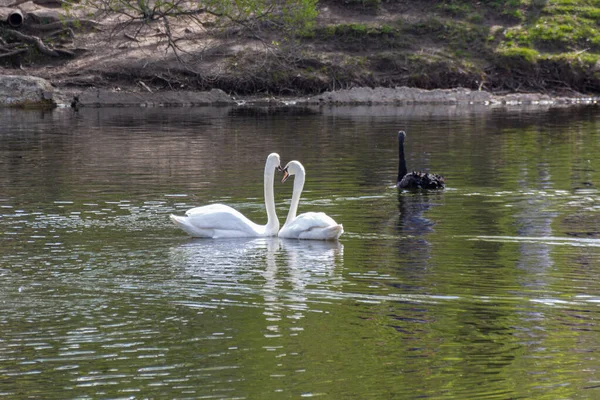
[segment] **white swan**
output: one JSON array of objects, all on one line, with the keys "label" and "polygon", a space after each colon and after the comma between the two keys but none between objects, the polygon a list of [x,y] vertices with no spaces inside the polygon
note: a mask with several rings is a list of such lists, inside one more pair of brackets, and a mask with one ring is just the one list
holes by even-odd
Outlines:
[{"label": "white swan", "polygon": [[170,219],[181,229],[193,237],[218,238],[259,237],[276,236],[279,229],[279,221],[276,214],[273,185],[274,181],[275,170],[280,168],[280,156],[276,153],[271,153],[267,158],[264,173],[264,190],[265,204],[268,220],[266,225],[259,225],[251,221],[238,211],[229,206],[222,204],[215,204],[192,208],[186,211],[186,216],[180,216],[170,215]]},{"label": "white swan", "polygon": [[296,214],[305,180],[305,169],[299,161],[294,160],[289,162],[284,169],[284,175],[282,179],[282,183],[286,181],[290,175],[296,175],[294,180],[293,193],[289,212],[284,225],[278,234],[279,237],[286,238],[304,239],[327,240],[337,240],[344,231],[342,225],[337,223],[330,217],[322,212],[309,212],[296,216]]}]

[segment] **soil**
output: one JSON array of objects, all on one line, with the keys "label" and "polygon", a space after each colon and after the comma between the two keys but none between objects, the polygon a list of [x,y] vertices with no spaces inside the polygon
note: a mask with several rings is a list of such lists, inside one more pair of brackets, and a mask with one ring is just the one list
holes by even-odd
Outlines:
[{"label": "soil", "polygon": [[[397,40],[392,44],[382,36],[360,38],[346,37],[301,39],[296,45],[277,46],[278,41],[286,40],[276,31],[263,26],[258,35],[234,26],[226,29],[212,29],[210,18],[203,26],[175,20],[169,25],[170,35],[161,23],[124,25],[116,18],[97,15],[93,18],[98,24],[83,24],[75,30],[75,36],[58,45],[73,53],[73,57],[50,57],[30,56],[17,59],[0,59],[0,74],[28,75],[46,78],[57,89],[59,102],[68,103],[77,95],[81,103],[90,90],[105,94],[135,93],[142,103],[161,103],[162,99],[157,93],[221,90],[234,101],[257,99],[268,102],[271,98],[298,98],[313,103],[340,103],[491,102],[544,102],[559,98],[568,103],[588,96],[580,94],[577,85],[539,86],[530,77],[524,76],[514,90],[510,90],[497,70],[486,77],[461,69],[428,35]],[[344,6],[341,2],[321,2],[317,25],[322,27],[333,24],[384,24],[388,21],[403,21],[412,25],[425,19],[431,8],[431,1],[386,1],[376,10]],[[49,13],[63,13],[62,9],[43,6],[28,2],[19,6],[28,16]],[[406,64],[400,60],[416,53],[432,56],[424,65]],[[177,55],[169,45],[169,39],[176,39]],[[423,92],[431,89],[446,89],[438,92]],[[27,23],[21,29],[27,33]]]}]

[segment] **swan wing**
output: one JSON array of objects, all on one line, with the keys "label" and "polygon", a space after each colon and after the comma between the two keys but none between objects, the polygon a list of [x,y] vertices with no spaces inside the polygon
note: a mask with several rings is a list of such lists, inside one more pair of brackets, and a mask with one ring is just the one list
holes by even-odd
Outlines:
[{"label": "swan wing", "polygon": [[221,204],[213,204],[191,209],[186,212],[186,216],[182,217],[171,215],[171,220],[180,228],[193,237],[229,238],[234,237],[255,237],[265,235],[265,227],[254,223],[238,211],[229,206]]},{"label": "swan wing", "polygon": [[213,204],[202,206],[196,207],[189,209],[184,213],[189,216],[196,214],[201,214],[205,215],[206,214],[222,212],[237,213],[241,215],[238,211],[231,207],[223,204],[217,203],[218,204]]},{"label": "swan wing", "polygon": [[397,187],[403,189],[443,189],[445,185],[445,179],[443,176],[436,174],[428,173],[420,171],[415,171],[406,174],[397,184]]},{"label": "swan wing", "polygon": [[322,212],[308,212],[297,216],[295,219],[288,223],[286,223],[279,233],[279,237],[289,238],[323,240],[335,240],[339,238],[344,231],[342,225],[335,222],[335,220]]}]

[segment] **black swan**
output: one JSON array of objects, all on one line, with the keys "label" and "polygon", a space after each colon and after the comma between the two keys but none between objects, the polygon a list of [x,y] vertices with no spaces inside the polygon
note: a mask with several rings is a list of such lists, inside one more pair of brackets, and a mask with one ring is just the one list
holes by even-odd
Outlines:
[{"label": "black swan", "polygon": [[397,188],[404,189],[443,189],[445,184],[445,180],[443,176],[437,174],[433,174],[420,171],[414,171],[408,174],[407,171],[406,162],[404,152],[404,141],[407,134],[403,131],[399,131],[398,134],[399,160],[398,169]]}]

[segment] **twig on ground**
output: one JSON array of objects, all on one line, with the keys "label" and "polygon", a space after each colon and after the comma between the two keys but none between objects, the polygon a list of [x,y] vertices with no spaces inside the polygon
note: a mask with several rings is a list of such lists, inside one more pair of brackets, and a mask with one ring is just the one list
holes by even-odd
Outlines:
[{"label": "twig on ground", "polygon": [[136,42],[140,42],[140,40],[133,36],[127,33],[124,33],[124,36],[128,39]]},{"label": "twig on ground", "polygon": [[141,86],[149,92],[152,93],[154,92],[142,81],[139,81],[140,86]]}]

